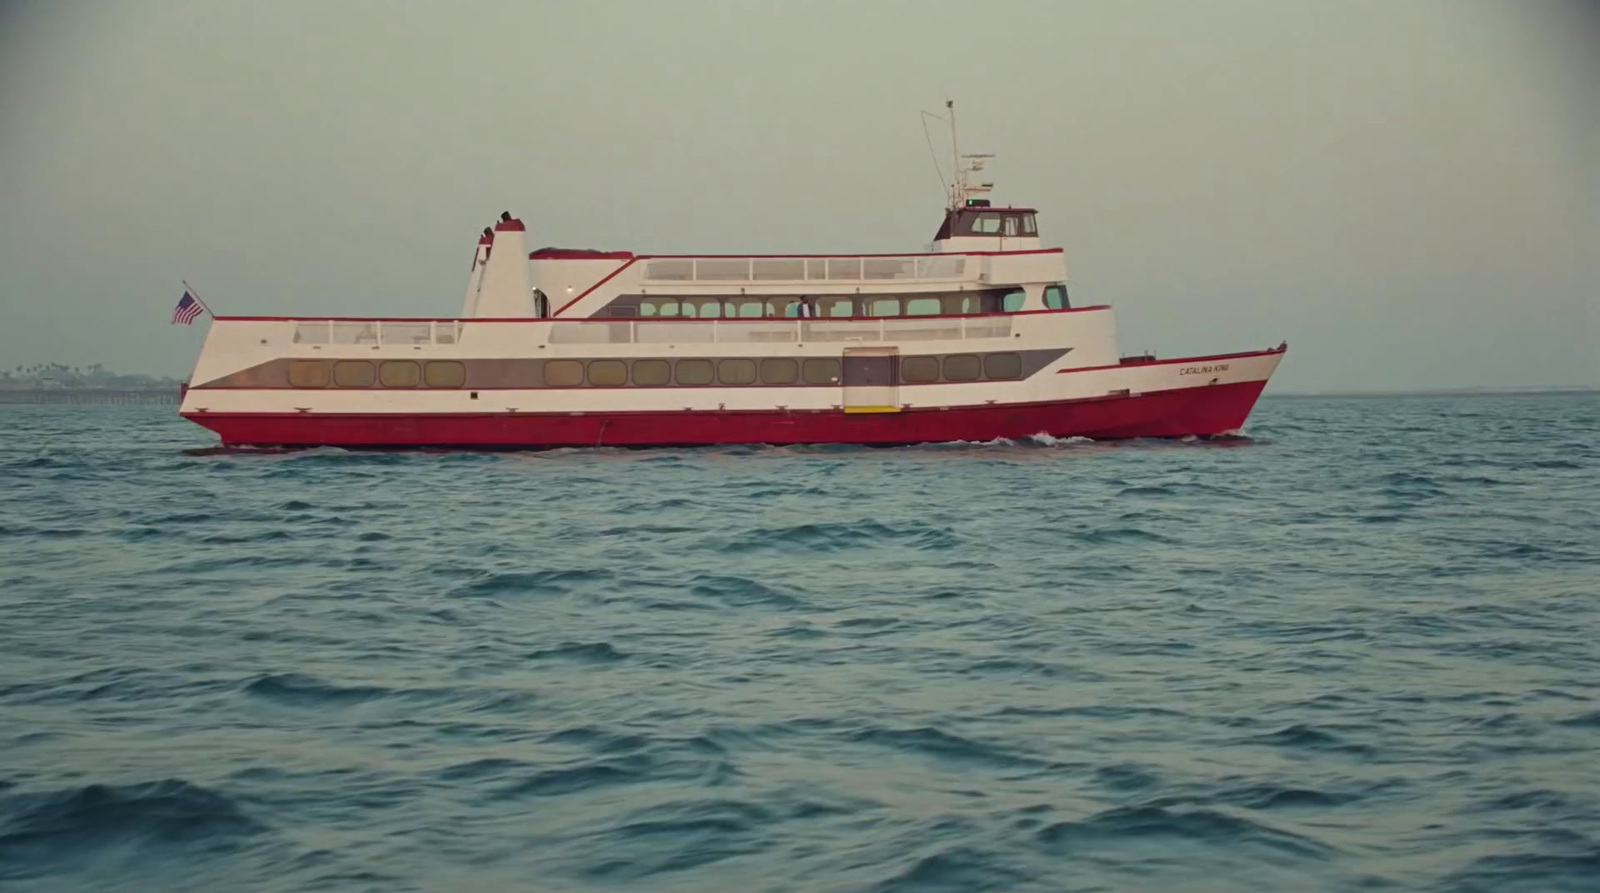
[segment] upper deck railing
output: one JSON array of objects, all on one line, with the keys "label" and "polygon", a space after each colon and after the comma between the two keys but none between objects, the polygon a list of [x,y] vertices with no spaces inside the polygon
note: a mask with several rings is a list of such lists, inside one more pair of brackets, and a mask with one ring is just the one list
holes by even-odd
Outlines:
[{"label": "upper deck railing", "polygon": [[[988,315],[828,319],[822,318],[677,320],[673,319],[531,320],[510,321],[549,325],[548,344],[628,344],[886,342],[1011,338],[1016,314]],[[464,326],[473,321],[375,320],[295,320],[293,343],[307,345],[412,346],[459,344]]]},{"label": "upper deck railing", "polygon": [[906,255],[894,256],[781,257],[681,257],[644,259],[642,279],[647,282],[673,283],[686,282],[830,282],[956,280],[971,278],[968,271],[975,268],[966,255]]},{"label": "upper deck railing", "polygon": [[318,345],[322,344],[388,346],[450,345],[459,343],[461,320],[298,320],[295,327],[294,343]]}]

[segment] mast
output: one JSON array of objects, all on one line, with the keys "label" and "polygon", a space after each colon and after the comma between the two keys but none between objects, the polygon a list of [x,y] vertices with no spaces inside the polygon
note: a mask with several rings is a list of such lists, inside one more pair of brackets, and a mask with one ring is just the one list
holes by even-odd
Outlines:
[{"label": "mast", "polygon": [[954,210],[960,205],[962,198],[960,194],[962,174],[960,168],[961,164],[953,100],[947,98],[946,105],[952,141],[952,169],[955,179],[951,186],[950,195],[950,210]]}]

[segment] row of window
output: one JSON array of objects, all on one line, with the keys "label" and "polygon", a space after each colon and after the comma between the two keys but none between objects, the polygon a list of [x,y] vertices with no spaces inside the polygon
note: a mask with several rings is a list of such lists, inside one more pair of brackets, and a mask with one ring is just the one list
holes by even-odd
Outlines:
[{"label": "row of window", "polygon": [[[1024,292],[1019,289],[912,295],[875,295],[751,297],[664,297],[624,296],[613,301],[598,316],[614,318],[642,317],[647,318],[743,319],[812,317],[831,318],[959,315],[1019,311],[1023,306]],[[1044,302],[1048,309],[1067,309],[1069,305],[1065,285],[1056,284],[1045,287]]]},{"label": "row of window", "polygon": [[617,360],[547,360],[544,365],[544,383],[549,387],[606,386],[663,386],[671,384],[688,386],[765,384],[769,385],[810,384],[836,384],[840,382],[841,364],[838,358],[767,358],[762,360],[735,358],[716,360],[695,358],[671,361],[663,359]]},{"label": "row of window", "polygon": [[330,362],[321,360],[294,360],[289,363],[288,378],[290,386],[300,388],[324,388],[330,384],[343,388],[366,388],[378,384],[386,388],[459,388],[465,385],[465,365],[457,361],[430,361],[423,363],[406,360],[376,362],[364,360],[343,360]]},{"label": "row of window", "polygon": [[[745,358],[705,359],[647,359],[543,360],[543,382],[546,387],[578,387],[750,385],[840,384],[842,367],[839,357],[796,358],[776,357],[757,360]],[[459,388],[465,386],[465,365],[457,361],[416,361],[321,360],[291,360],[288,372],[289,385],[298,388],[371,388]],[[907,384],[988,380],[1013,380],[1022,377],[1022,359],[1019,353],[994,353],[982,355],[912,356],[898,358],[900,382]]]}]

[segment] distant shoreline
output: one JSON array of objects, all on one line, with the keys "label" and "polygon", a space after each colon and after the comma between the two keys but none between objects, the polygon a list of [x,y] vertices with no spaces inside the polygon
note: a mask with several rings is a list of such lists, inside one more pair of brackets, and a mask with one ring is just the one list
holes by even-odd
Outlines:
[{"label": "distant shoreline", "polygon": [[1311,392],[1289,391],[1270,391],[1262,394],[1262,399],[1283,398],[1337,398],[1360,397],[1472,397],[1600,394],[1600,388],[1585,386],[1551,386],[1531,387],[1477,387],[1446,389],[1430,389],[1379,391],[1327,391]]},{"label": "distant shoreline", "polygon": [[86,405],[127,404],[174,405],[179,402],[179,387],[175,385],[171,387],[131,388],[61,387],[57,388],[0,388],[0,404],[17,405]]}]

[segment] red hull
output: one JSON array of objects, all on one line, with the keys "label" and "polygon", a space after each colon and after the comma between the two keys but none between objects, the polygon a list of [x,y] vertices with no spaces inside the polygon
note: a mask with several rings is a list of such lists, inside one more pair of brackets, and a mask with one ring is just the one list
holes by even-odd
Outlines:
[{"label": "red hull", "polygon": [[839,443],[883,445],[1024,438],[1040,433],[1058,437],[1083,436],[1098,440],[1219,434],[1241,428],[1266,382],[1256,381],[1148,393],[1137,396],[1021,404],[915,409],[891,413],[844,413],[840,411],[724,411],[474,414],[249,414],[191,413],[185,417],[218,433],[224,444],[264,446],[443,447],[678,446],[682,445]]}]

